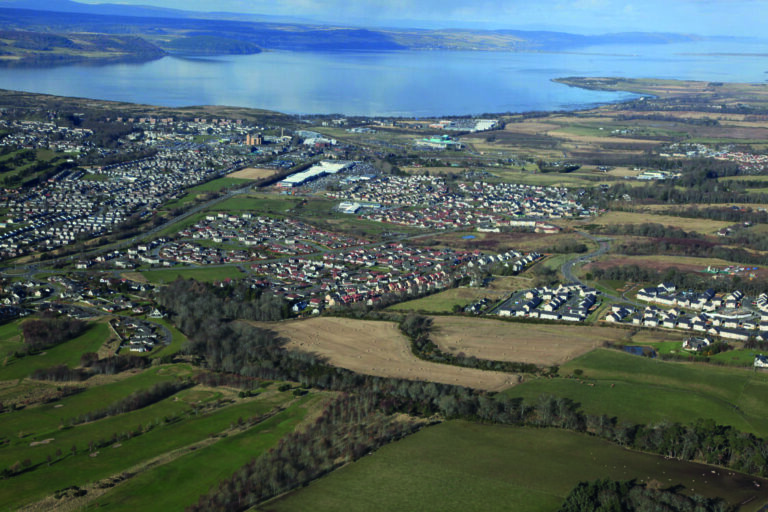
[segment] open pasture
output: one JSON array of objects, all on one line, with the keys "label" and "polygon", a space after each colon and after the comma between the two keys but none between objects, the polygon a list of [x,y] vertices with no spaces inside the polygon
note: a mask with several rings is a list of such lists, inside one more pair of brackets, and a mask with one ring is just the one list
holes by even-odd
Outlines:
[{"label": "open pasture", "polygon": [[262,512],[325,511],[346,510],[350,511],[435,510],[458,512],[469,510],[514,510],[519,512],[556,510],[577,482],[608,478],[619,480],[636,480],[665,488],[680,484],[688,492],[724,499],[733,506],[752,499],[741,511],[750,512],[758,510],[768,498],[767,481],[698,464],[668,460],[658,456],[630,451],[593,437],[561,430],[520,428],[451,421],[424,430],[401,441],[384,447],[373,454],[343,468],[312,484],[258,508]]},{"label": "open pasture", "polygon": [[755,372],[750,369],[699,364],[660,361],[627,354],[618,350],[596,349],[561,366],[559,374],[566,377],[581,369],[581,375],[574,378],[533,379],[505,392],[509,396],[534,400],[543,393],[573,399],[589,414],[603,414],[634,423],[672,422],[691,423],[701,418],[707,419],[761,436],[768,436],[768,413],[763,405],[765,395],[768,391],[768,373]]}]

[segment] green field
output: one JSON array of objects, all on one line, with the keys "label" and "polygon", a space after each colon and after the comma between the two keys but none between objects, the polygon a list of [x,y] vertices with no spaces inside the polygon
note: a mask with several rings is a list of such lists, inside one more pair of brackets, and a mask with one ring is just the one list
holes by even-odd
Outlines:
[{"label": "green field", "polygon": [[180,207],[188,204],[196,199],[202,194],[210,192],[219,192],[223,190],[249,184],[251,180],[235,178],[222,177],[188,189],[183,197],[164,205],[164,209],[171,209]]},{"label": "green field", "polygon": [[178,353],[188,338],[182,333],[170,322],[164,319],[151,319],[150,322],[165,326],[171,333],[172,337],[171,344],[151,354],[151,357],[156,358],[172,355]]},{"label": "green field", "polygon": [[448,313],[452,312],[455,305],[464,306],[486,297],[493,301],[507,294],[499,292],[492,291],[485,288],[453,288],[421,298],[393,305],[388,309],[400,311],[423,311],[437,313]]},{"label": "green field", "polygon": [[238,279],[244,277],[243,272],[233,266],[225,266],[227,267],[203,268],[191,268],[169,269],[145,271],[141,273],[148,281],[154,284],[163,284],[172,282],[179,277],[186,279],[190,278],[205,282],[222,281],[229,278],[234,279]]},{"label": "green field", "polygon": [[2,325],[0,325],[0,357],[11,354],[23,346],[23,342],[21,336],[21,332],[19,327],[21,322],[19,319]]},{"label": "green field", "polygon": [[564,364],[560,370],[560,375],[570,375],[577,369],[583,370],[583,375],[579,378],[535,379],[504,392],[508,396],[519,397],[535,401],[542,393],[569,398],[580,404],[585,412],[592,414],[603,414],[633,423],[650,423],[664,421],[690,423],[700,418],[708,419],[762,436],[768,436],[768,411],[761,405],[768,390],[768,374],[745,369],[698,364],[666,362],[630,355],[615,350],[599,349]]},{"label": "green field", "polygon": [[340,469],[307,487],[258,508],[262,512],[325,511],[346,511],[439,510],[445,512],[474,510],[555,511],[577,482],[605,478],[623,480],[656,481],[665,487],[680,483],[689,491],[711,497],[722,497],[735,505],[756,496],[752,504],[742,507],[742,511],[758,510],[768,498],[764,483],[759,489],[753,485],[754,478],[726,472],[712,475],[708,466],[665,460],[661,457],[629,451],[594,437],[560,430],[520,428],[452,421],[424,430],[403,440],[384,447],[372,455]]},{"label": "green field", "polygon": [[174,380],[183,375],[192,375],[191,367],[184,365],[174,365],[150,369],[139,374],[111,383],[89,388],[78,394],[64,398],[54,403],[49,403],[23,409],[3,417],[3,421],[0,427],[0,436],[11,440],[9,446],[22,446],[51,437],[56,437],[60,425],[68,420],[94,410],[103,408],[129,395],[136,390],[148,388],[160,382]]},{"label": "green field", "polygon": [[[202,413],[194,413],[191,403],[200,401],[213,402],[219,397],[218,393],[197,390],[193,388],[141,409],[66,429],[55,429],[48,433],[25,438],[0,452],[0,464],[5,467],[26,457],[31,461],[31,470],[20,474],[5,482],[0,481],[0,502],[10,509],[50,495],[56,490],[75,485],[82,486],[140,466],[157,457],[173,457],[173,452],[208,439],[213,435],[228,431],[242,419],[263,415],[292,398],[291,393],[267,394]],[[99,448],[94,456],[88,446],[89,442],[124,435],[129,432],[135,432],[131,438],[122,440],[115,445]],[[31,447],[29,443],[46,435],[49,443]],[[51,466],[45,462],[47,455],[52,455],[54,460]],[[272,429],[288,429],[279,422]],[[174,416],[179,419],[169,422],[164,419]],[[60,456],[54,455],[58,448],[64,453]],[[76,455],[71,454],[71,446],[76,447]]]},{"label": "green field", "polygon": [[49,349],[39,354],[10,360],[0,367],[0,381],[18,379],[27,377],[36,370],[50,367],[55,365],[64,364],[72,368],[78,366],[82,354],[88,352],[97,352],[99,348],[108,338],[110,334],[108,326],[104,323],[97,323],[90,326],[86,332],[79,337]]},{"label": "green field", "polygon": [[248,211],[279,214],[285,214],[297,205],[302,200],[291,196],[265,195],[249,195],[230,198],[218,204],[211,208],[212,211],[240,212]]},{"label": "green field", "polygon": [[219,481],[229,477],[239,468],[274,445],[285,435],[291,432],[305,416],[307,399],[304,399],[286,410],[243,432],[230,435],[213,445],[189,453],[169,463],[146,471],[98,499],[99,508],[118,511],[155,510],[173,510],[195,503],[199,495],[204,494]]}]

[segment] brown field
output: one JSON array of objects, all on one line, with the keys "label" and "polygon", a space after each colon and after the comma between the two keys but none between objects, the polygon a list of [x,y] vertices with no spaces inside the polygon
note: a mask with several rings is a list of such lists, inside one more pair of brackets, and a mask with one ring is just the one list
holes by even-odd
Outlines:
[{"label": "brown field", "polygon": [[546,366],[564,363],[597,347],[601,346],[604,341],[618,341],[625,340],[631,331],[615,328],[566,325],[550,325],[506,322],[497,320],[460,317],[433,317],[434,327],[431,338],[442,350],[456,354],[462,352],[466,355],[482,359],[532,363]]},{"label": "brown field", "polygon": [[533,278],[518,276],[494,276],[493,280],[488,285],[487,289],[497,291],[510,292],[532,288],[534,284],[534,280]]},{"label": "brown field", "polygon": [[142,284],[148,284],[149,280],[140,272],[124,272],[120,274],[123,278]]},{"label": "brown field", "polygon": [[255,180],[272,177],[277,172],[275,169],[255,168],[247,168],[239,171],[233,172],[226,177],[244,179]]},{"label": "brown field", "polygon": [[659,223],[663,225],[676,227],[687,231],[691,231],[704,234],[712,234],[722,229],[734,224],[730,222],[715,221],[706,219],[690,218],[643,213],[625,212],[615,211],[617,212],[610,212],[595,218],[591,218],[585,222],[589,224],[594,224],[605,226],[628,224]]},{"label": "brown field", "polygon": [[253,323],[258,326],[272,329],[289,340],[287,348],[311,353],[327,359],[330,364],[365,374],[414,380],[425,380],[480,389],[499,391],[508,388],[518,383],[518,376],[506,373],[485,371],[427,362],[416,358],[410,350],[409,342],[394,323],[329,317],[323,317],[300,321],[269,323]]},{"label": "brown field", "polygon": [[[642,206],[642,210],[646,210],[652,212],[672,210],[676,210],[682,208],[696,207],[697,208],[729,208],[732,206],[736,206],[740,208],[756,210],[764,209],[768,208],[768,205],[764,204],[748,203],[689,203],[684,205],[666,204],[644,205]],[[750,179],[754,178],[757,181],[768,181],[768,176],[749,176]],[[748,177],[741,177],[737,176],[732,178],[742,178],[746,179]],[[731,177],[722,179],[728,180],[731,179]]]},{"label": "brown field", "polygon": [[402,170],[410,174],[421,174],[427,171],[432,175],[447,174],[461,174],[466,171],[466,167],[403,167]]},{"label": "brown field", "polygon": [[[702,258],[679,256],[637,256],[609,255],[601,258],[597,261],[589,263],[582,268],[586,271],[595,268],[606,268],[636,265],[642,268],[654,269],[660,272],[673,268],[686,272],[701,272],[710,266],[722,269],[729,266],[746,267],[745,265],[714,258]],[[768,278],[768,269],[760,267],[758,271],[754,272],[758,278]],[[743,272],[737,275],[748,277],[751,272]]]}]

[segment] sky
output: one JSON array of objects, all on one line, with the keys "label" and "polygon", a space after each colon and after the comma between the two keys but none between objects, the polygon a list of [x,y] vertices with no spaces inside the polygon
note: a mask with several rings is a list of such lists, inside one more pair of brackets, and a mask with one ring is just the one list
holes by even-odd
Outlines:
[{"label": "sky", "polygon": [[545,29],[589,34],[630,31],[663,32],[710,35],[765,36],[765,23],[768,19],[768,0],[78,0],[85,3],[117,3],[154,6],[210,12],[221,11],[298,17],[327,23],[378,26],[433,28]]}]

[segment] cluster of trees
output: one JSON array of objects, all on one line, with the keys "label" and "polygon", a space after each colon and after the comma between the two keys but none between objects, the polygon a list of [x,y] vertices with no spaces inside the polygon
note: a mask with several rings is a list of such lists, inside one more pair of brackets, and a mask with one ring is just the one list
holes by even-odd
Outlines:
[{"label": "cluster of trees", "polygon": [[348,462],[356,460],[382,446],[416,431],[422,424],[398,415],[385,414],[379,411],[375,395],[358,394],[342,396],[327,405],[319,418],[306,429],[289,434],[281,440],[277,446],[257,459],[251,461],[209,493],[200,497],[197,504],[186,509],[192,512],[245,510],[268,499],[305,484]]},{"label": "cluster of trees", "polygon": [[24,351],[27,353],[35,353],[68,341],[82,334],[87,329],[87,323],[79,320],[62,317],[56,318],[44,318],[27,320],[21,324],[21,328],[24,341]]},{"label": "cluster of trees", "polygon": [[717,280],[713,280],[709,274],[699,274],[681,271],[673,267],[663,271],[639,266],[635,264],[592,269],[588,278],[599,280],[609,280],[639,282],[671,282],[679,289],[701,291],[711,288],[717,292],[731,292],[738,289],[749,295],[758,295],[768,291],[768,284],[761,280],[745,281],[738,276],[719,276]]},{"label": "cluster of trees", "polygon": [[289,308],[284,300],[270,293],[266,293],[260,288],[251,288],[247,283],[239,282],[228,285],[216,286],[191,280],[178,279],[159,291],[157,298],[160,305],[176,314],[175,322],[180,329],[186,333],[202,333],[209,328],[215,331],[219,328],[218,323],[238,319],[260,321],[274,321],[289,317]]},{"label": "cluster of trees", "polygon": [[413,314],[409,314],[403,318],[399,324],[401,331],[410,338],[412,352],[418,357],[425,360],[443,364],[448,364],[458,366],[511,373],[539,373],[541,369],[536,364],[518,362],[498,361],[479,359],[473,356],[466,357],[462,352],[456,355],[444,352],[429,338],[433,323],[431,318]]},{"label": "cluster of trees", "polygon": [[178,380],[180,381],[161,382],[154,385],[148,389],[136,391],[124,398],[113,403],[105,408],[83,414],[75,418],[69,420],[69,425],[75,425],[101,419],[108,416],[112,416],[136,410],[146,407],[162,400],[194,385],[194,382],[187,380]]},{"label": "cluster of trees", "polygon": [[147,358],[131,354],[122,354],[118,356],[110,356],[100,359],[96,353],[89,352],[81,355],[80,366],[89,369],[92,374],[111,375],[117,374],[132,369],[143,369],[150,365],[151,361]]},{"label": "cluster of trees", "polygon": [[708,258],[716,258],[749,265],[768,265],[768,256],[750,251],[740,247],[719,246],[707,241],[698,239],[666,238],[655,238],[643,240],[624,240],[613,244],[612,252],[620,254],[637,255],[658,255],[662,254]]},{"label": "cluster of trees", "polygon": [[662,510],[668,512],[729,512],[733,509],[720,499],[711,499],[698,495],[689,496],[678,492],[678,488],[664,489],[651,489],[646,486],[635,481],[616,481],[605,479],[592,482],[581,482],[571,491],[561,506],[558,512],[610,512],[651,511]]},{"label": "cluster of trees", "polygon": [[[614,224],[601,226],[593,224],[584,227],[606,234],[634,236],[657,238],[684,239],[701,239],[702,235],[692,232],[687,232],[682,229],[657,223],[646,222],[641,224]],[[711,246],[714,243],[703,241],[700,241]]]},{"label": "cluster of trees", "polygon": [[58,382],[79,381],[85,380],[96,374],[113,375],[131,369],[144,369],[152,363],[149,359],[129,354],[99,359],[96,353],[86,353],[81,356],[80,364],[82,368],[71,368],[66,365],[55,365],[51,367],[38,369],[31,374],[31,378],[38,380],[45,380]]},{"label": "cluster of trees", "polygon": [[768,212],[754,210],[750,208],[745,209],[728,207],[705,207],[692,206],[671,209],[663,211],[665,215],[675,216],[689,218],[700,218],[712,220],[738,223],[747,222],[754,224],[761,223],[768,223]]},{"label": "cluster of trees", "polygon": [[31,378],[37,380],[44,380],[58,382],[78,382],[87,379],[89,374],[81,369],[73,369],[64,364],[45,368],[37,369],[31,374]]}]

